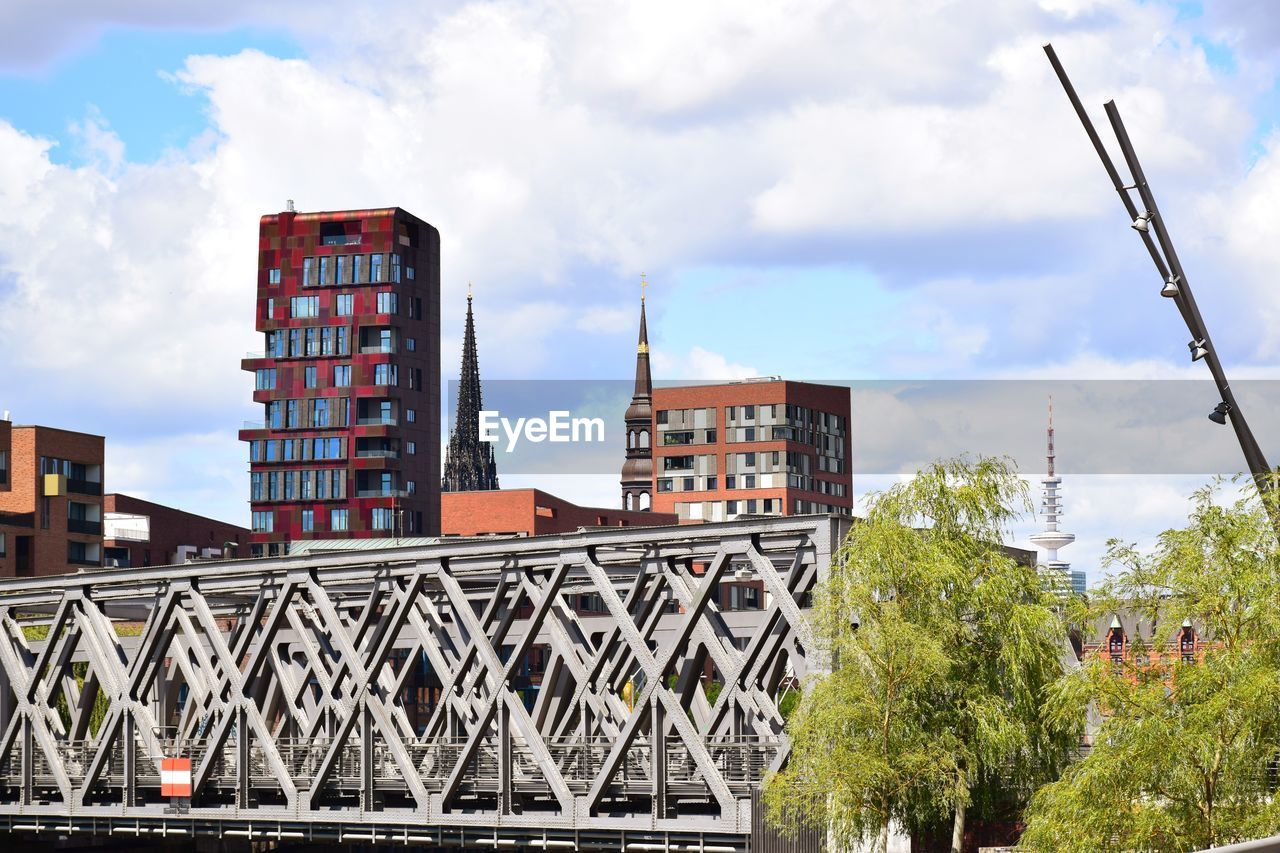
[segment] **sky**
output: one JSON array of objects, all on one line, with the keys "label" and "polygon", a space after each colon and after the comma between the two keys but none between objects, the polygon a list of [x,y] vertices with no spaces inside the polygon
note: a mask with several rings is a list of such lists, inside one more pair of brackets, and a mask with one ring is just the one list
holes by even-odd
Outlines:
[{"label": "sky", "polygon": [[[649,277],[649,325],[656,380],[720,380],[767,374],[809,380],[930,382],[965,400],[967,380],[1151,380],[1204,378],[1203,366],[1189,364],[1183,328],[1041,51],[1052,40],[1096,123],[1108,98],[1118,102],[1230,376],[1280,379],[1280,294],[1271,275],[1280,260],[1280,22],[1265,0],[1202,3],[1117,0],[674,2],[436,2],[11,0],[0,7],[0,403],[16,422],[55,425],[108,436],[107,487],[243,524],[248,519],[246,454],[235,430],[258,417],[239,358],[262,347],[252,324],[257,219],[294,199],[299,210],[402,206],[441,230],[445,380],[455,379],[467,282],[474,282],[482,377],[488,380],[625,379],[632,373],[639,274]],[[1076,465],[1086,412],[1059,409],[1058,447],[1069,527],[1079,538],[1062,556],[1098,578],[1108,537],[1143,543],[1185,517],[1188,495],[1211,472]],[[859,499],[893,481],[894,470],[858,470],[859,446],[933,447],[938,418],[887,419],[856,417],[854,480]],[[616,504],[616,476],[541,478],[539,484],[578,502]],[[1023,399],[998,409],[1016,434],[1040,441],[1046,412]],[[1167,441],[1151,424],[1202,416],[1216,401],[1208,387],[1196,412],[1143,411],[1141,425],[1155,459]],[[1171,459],[1188,442],[1230,448],[1230,433],[1203,420],[1202,437],[1167,442]],[[1258,439],[1279,456],[1270,422]],[[1013,533],[1021,543],[1038,523],[1031,517]]]}]

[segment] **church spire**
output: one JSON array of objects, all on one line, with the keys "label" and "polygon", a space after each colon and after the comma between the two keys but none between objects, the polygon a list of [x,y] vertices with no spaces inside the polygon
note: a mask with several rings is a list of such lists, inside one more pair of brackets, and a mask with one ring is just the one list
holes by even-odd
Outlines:
[{"label": "church spire", "polygon": [[653,466],[651,441],[652,419],[652,385],[644,294],[648,284],[642,273],[641,281],[640,319],[633,398],[625,414],[626,440],[626,455],[621,475],[621,483],[623,510],[650,510],[653,484]]},{"label": "church spire", "polygon": [[462,361],[454,428],[450,437],[441,489],[450,492],[498,489],[498,483],[493,449],[491,443],[479,441],[479,418],[482,407],[482,398],[472,305],[473,299],[469,282]]}]

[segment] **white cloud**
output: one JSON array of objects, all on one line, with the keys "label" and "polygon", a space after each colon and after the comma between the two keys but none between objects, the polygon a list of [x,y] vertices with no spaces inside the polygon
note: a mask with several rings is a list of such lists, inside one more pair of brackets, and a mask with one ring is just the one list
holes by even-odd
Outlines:
[{"label": "white cloud", "polygon": [[716,381],[742,379],[760,376],[760,372],[754,368],[731,362],[722,354],[710,351],[698,346],[693,346],[685,353],[670,354],[664,351],[653,351],[651,355],[653,372],[664,380],[699,380]]},{"label": "white cloud", "polygon": [[[210,135],[157,163],[129,163],[105,115],[82,119],[77,140],[90,152],[83,165],[55,165],[49,145],[0,121],[0,330],[5,361],[31,381],[13,389],[15,409],[60,406],[139,437],[232,430],[252,410],[239,358],[259,345],[251,326],[257,218],[293,197],[304,210],[399,204],[440,227],[443,241],[444,376],[454,377],[465,282],[474,280],[485,376],[565,375],[597,355],[598,335],[632,336],[636,273],[760,258],[803,269],[819,252],[857,266],[891,238],[902,253],[945,267],[972,233],[1028,225],[1007,240],[1035,239],[1114,212],[1116,203],[1038,47],[1052,36],[1088,105],[1117,94],[1150,173],[1170,174],[1171,205],[1224,195],[1250,216],[1227,250],[1254,271],[1276,268],[1264,224],[1274,220],[1272,147],[1233,197],[1238,150],[1250,129],[1246,97],[1212,72],[1171,8],[1141,2],[993,2],[981,8],[937,0],[913,5],[796,0],[780,4],[478,3],[344,10],[341,27],[330,32],[299,18],[312,59],[282,60],[256,52],[190,58],[175,78],[209,103]],[[1004,337],[1029,339],[1040,288],[1079,292],[1076,312],[1106,312],[1109,293],[1063,255],[1020,277],[1016,296],[999,251],[966,263],[982,268],[963,277],[904,281],[918,292],[915,308],[876,323],[910,330],[882,359],[897,370],[977,365]],[[59,4],[72,40],[112,23],[221,27],[240,20],[281,21],[290,5],[184,14],[142,0],[116,5],[111,15],[68,1]],[[761,298],[759,327],[744,329],[737,348],[654,348],[655,374],[664,378],[733,379],[771,371],[751,358],[753,337],[770,333],[768,303]],[[21,2],[0,16],[0,47],[25,36],[34,55],[51,56],[70,43],[36,18],[46,5]],[[1088,353],[1100,345],[1065,341],[1058,371],[1165,371],[1159,362]],[[805,299],[802,278],[766,298]],[[1269,294],[1260,315],[1272,325],[1278,298]],[[976,311],[967,294],[986,292]]]}]

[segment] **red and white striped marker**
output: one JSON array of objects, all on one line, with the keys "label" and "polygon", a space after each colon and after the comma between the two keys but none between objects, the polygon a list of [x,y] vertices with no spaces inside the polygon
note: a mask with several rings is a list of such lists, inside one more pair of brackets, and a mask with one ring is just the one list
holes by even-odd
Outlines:
[{"label": "red and white striped marker", "polygon": [[191,762],[190,758],[163,758],[161,766],[161,795],[171,797],[190,797],[192,793],[192,785]]}]

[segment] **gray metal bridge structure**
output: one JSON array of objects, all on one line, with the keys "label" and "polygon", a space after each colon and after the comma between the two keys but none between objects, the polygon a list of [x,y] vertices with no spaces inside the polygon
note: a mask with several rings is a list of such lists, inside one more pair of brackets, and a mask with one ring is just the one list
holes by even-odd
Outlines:
[{"label": "gray metal bridge structure", "polygon": [[[521,539],[459,540],[418,547],[89,572],[69,576],[0,580],[0,829],[41,838],[93,835],[168,841],[209,836],[230,839],[421,845],[432,847],[716,851],[751,849],[762,779],[789,756],[779,698],[818,666],[805,610],[846,531],[847,521],[824,515],[674,527],[585,529],[575,534]],[[162,796],[160,764],[166,757],[191,760],[190,800]],[[764,590],[756,610],[721,608],[717,591],[727,582]],[[711,671],[723,686],[716,695],[703,687]],[[540,678],[523,675],[536,654]]]}]

